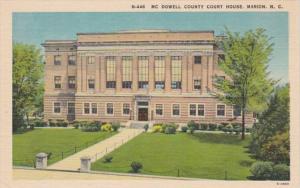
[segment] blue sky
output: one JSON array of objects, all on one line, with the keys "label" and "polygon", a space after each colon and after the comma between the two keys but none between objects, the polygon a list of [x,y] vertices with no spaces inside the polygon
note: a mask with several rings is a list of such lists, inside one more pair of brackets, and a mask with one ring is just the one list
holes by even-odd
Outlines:
[{"label": "blue sky", "polygon": [[268,36],[273,37],[274,49],[269,66],[269,70],[273,79],[281,79],[281,83],[288,83],[288,14],[285,12],[268,13],[259,12],[247,13],[243,12],[239,13],[228,13],[216,12],[212,13],[196,12],[173,12],[163,13],[157,12],[153,13],[127,13],[120,12],[116,13],[13,13],[13,38],[14,42],[20,42],[34,44],[41,48],[40,44],[45,40],[52,39],[76,39],[76,33],[85,32],[113,32],[123,30],[150,29],[166,29],[175,31],[190,30],[214,30],[216,34],[222,34],[226,25],[231,31],[238,32],[242,32],[260,27],[266,28]]}]

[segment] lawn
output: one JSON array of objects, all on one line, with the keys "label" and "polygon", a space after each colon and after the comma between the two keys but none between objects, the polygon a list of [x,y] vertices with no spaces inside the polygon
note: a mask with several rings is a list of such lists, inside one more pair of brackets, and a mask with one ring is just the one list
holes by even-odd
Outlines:
[{"label": "lawn", "polygon": [[249,167],[254,161],[250,157],[246,147],[249,141],[248,137],[242,142],[239,137],[234,135],[203,133],[196,133],[192,135],[184,133],[178,133],[174,135],[168,135],[160,133],[143,133],[110,154],[113,158],[112,163],[104,163],[102,158],[99,160],[92,164],[92,169],[95,170],[119,172],[123,172],[127,173],[132,171],[130,165],[132,161],[142,162],[143,168],[140,173],[145,174],[172,176],[191,177],[209,179],[216,179],[245,180],[250,174]]},{"label": "lawn", "polygon": [[35,157],[36,154],[40,152],[52,153],[49,160],[48,159],[48,164],[51,164],[60,160],[70,155],[74,154],[76,148],[76,152],[107,138],[111,136],[116,133],[98,132],[83,132],[78,129],[60,129],[56,128],[46,129],[39,129],[35,128],[37,129],[31,131],[20,134],[13,134],[13,165],[20,166],[33,166]]}]

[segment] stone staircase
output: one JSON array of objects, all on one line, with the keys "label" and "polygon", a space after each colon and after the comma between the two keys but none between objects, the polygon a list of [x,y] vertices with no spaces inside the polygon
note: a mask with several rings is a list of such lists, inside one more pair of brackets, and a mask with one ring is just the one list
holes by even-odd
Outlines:
[{"label": "stone staircase", "polygon": [[134,129],[144,129],[144,127],[147,123],[149,126],[149,122],[147,121],[134,121],[130,122],[129,128]]}]

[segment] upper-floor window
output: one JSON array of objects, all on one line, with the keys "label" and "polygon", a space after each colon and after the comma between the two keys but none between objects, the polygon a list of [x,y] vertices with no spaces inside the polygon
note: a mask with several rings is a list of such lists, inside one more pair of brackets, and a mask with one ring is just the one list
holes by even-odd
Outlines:
[{"label": "upper-floor window", "polygon": [[87,64],[95,64],[95,56],[87,56]]},{"label": "upper-floor window", "polygon": [[139,88],[146,89],[144,88],[148,88],[148,68],[149,58],[146,56],[139,56],[138,59],[138,82],[139,80],[138,84]]},{"label": "upper-floor window", "polygon": [[233,115],[236,117],[241,116],[241,107],[237,105],[234,105],[233,108]]},{"label": "upper-floor window", "polygon": [[165,57],[163,56],[156,56],[154,57],[155,79],[155,88],[158,89],[164,89],[165,85]]},{"label": "upper-floor window", "polygon": [[68,107],[68,114],[75,114],[75,103],[73,102],[69,102],[67,103]]},{"label": "upper-floor window", "polygon": [[106,106],[106,114],[111,115],[115,114],[114,113],[114,110],[113,103],[107,103]]},{"label": "upper-floor window", "polygon": [[180,105],[178,104],[173,104],[172,107],[172,115],[175,116],[179,116],[180,114]]},{"label": "upper-floor window", "polygon": [[201,80],[199,79],[195,79],[194,82],[194,90],[201,90]]},{"label": "upper-floor window", "polygon": [[53,112],[56,113],[60,113],[61,111],[61,103],[59,102],[54,102],[54,107]]},{"label": "upper-floor window", "polygon": [[75,88],[76,84],[76,80],[75,76],[68,76],[68,88],[73,89]]},{"label": "upper-floor window", "polygon": [[225,116],[225,105],[217,105],[217,116]]},{"label": "upper-floor window", "polygon": [[171,87],[173,89],[181,89],[182,70],[182,57],[180,56],[172,56],[171,59],[171,80],[172,78]]},{"label": "upper-floor window", "polygon": [[93,79],[88,79],[88,89],[95,89],[95,80]]},{"label": "upper-floor window", "polygon": [[61,55],[55,55],[54,58],[54,65],[61,65]]},{"label": "upper-floor window", "polygon": [[155,111],[157,116],[163,116],[163,104],[156,104],[156,111]]},{"label": "upper-floor window", "polygon": [[124,103],[123,106],[123,115],[129,115],[130,113],[130,104],[128,103]]},{"label": "upper-floor window", "polygon": [[61,89],[61,76],[55,76],[54,79],[54,85],[55,89]]},{"label": "upper-floor window", "polygon": [[[115,82],[116,80],[115,81],[116,73],[116,58],[113,56],[107,56],[106,59],[106,81],[109,82]],[[114,84],[108,84],[108,83],[106,84],[111,86]],[[113,87],[108,87],[111,88]],[[113,88],[115,88],[114,86]]]},{"label": "upper-floor window", "polygon": [[76,65],[76,56],[74,55],[69,55],[68,58],[68,64],[71,65]]},{"label": "upper-floor window", "polygon": [[122,59],[122,88],[131,88],[132,78],[132,57],[130,56],[123,56]]},{"label": "upper-floor window", "polygon": [[194,56],[194,64],[201,64],[201,61],[202,57],[200,56]]}]

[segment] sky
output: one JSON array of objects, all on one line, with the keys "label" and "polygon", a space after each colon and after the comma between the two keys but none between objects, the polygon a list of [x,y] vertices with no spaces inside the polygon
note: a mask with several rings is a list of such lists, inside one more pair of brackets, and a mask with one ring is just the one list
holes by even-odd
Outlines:
[{"label": "sky", "polygon": [[13,41],[37,45],[42,50],[41,44],[46,40],[57,39],[76,39],[76,33],[89,32],[116,32],[126,30],[149,29],[165,29],[175,31],[214,30],[216,35],[224,33],[225,25],[230,31],[237,32],[244,32],[251,29],[253,30],[259,27],[266,29],[266,34],[271,37],[274,44],[274,48],[269,65],[270,76],[275,79],[280,79],[280,84],[288,83],[288,14],[285,12],[224,12],[155,12],[144,13],[122,12],[84,13],[13,13]]}]

